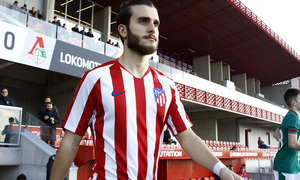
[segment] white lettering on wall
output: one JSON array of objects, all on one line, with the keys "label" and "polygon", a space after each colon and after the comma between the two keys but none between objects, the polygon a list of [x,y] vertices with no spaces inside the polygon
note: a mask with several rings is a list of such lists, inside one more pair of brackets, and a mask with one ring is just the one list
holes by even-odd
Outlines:
[{"label": "white lettering on wall", "polygon": [[85,68],[89,70],[94,68],[102,64],[100,64],[100,63],[89,60],[87,60],[81,57],[72,55],[67,53],[67,54],[63,55],[65,54],[62,52],[60,54],[60,62],[66,64],[82,68]]}]

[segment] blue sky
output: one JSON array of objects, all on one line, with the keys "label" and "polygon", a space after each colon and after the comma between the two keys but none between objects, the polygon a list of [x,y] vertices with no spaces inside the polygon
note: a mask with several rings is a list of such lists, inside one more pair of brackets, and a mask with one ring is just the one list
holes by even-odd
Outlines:
[{"label": "blue sky", "polygon": [[300,5],[300,0],[239,0],[244,4],[253,12],[285,41],[294,49],[300,54],[300,9],[299,11]]}]

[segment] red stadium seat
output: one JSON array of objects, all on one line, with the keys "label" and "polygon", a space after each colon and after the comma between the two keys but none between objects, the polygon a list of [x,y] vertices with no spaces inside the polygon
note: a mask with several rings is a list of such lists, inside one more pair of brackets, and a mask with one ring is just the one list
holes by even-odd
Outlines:
[{"label": "red stadium seat", "polygon": [[224,142],[222,141],[220,141],[220,146],[223,147],[224,147]]},{"label": "red stadium seat", "polygon": [[62,138],[57,138],[55,142],[55,145],[54,146],[56,149],[59,148]]},{"label": "red stadium seat", "polygon": [[210,139],[209,144],[211,147],[214,146],[213,143],[212,139],[211,141]]},{"label": "red stadium seat", "polygon": [[213,146],[216,147],[217,147],[217,141],[213,141]]},{"label": "red stadium seat", "polygon": [[207,140],[205,140],[205,144],[208,146],[210,146],[209,143],[209,141]]},{"label": "red stadium seat", "polygon": [[65,133],[63,129],[60,134],[61,139],[62,138],[62,136],[63,138]]}]

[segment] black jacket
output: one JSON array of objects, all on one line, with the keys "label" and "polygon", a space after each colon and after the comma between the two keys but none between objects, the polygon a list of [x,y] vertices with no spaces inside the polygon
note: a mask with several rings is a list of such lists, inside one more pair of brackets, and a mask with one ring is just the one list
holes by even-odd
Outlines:
[{"label": "black jacket", "polygon": [[0,101],[0,105],[16,106],[15,105],[15,103],[13,99],[8,96],[5,97],[1,96]]}]

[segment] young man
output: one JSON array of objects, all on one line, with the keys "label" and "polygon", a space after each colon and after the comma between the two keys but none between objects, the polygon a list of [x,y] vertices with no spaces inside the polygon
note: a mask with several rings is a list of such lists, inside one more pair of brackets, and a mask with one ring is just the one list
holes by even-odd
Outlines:
[{"label": "young man", "polygon": [[166,123],[183,148],[196,163],[219,175],[222,179],[231,180],[238,180],[242,178],[230,171],[214,156],[202,141],[191,129],[192,125],[185,112],[174,82],[164,75],[148,65],[148,56],[157,50],[159,33],[158,28],[160,22],[157,10],[149,0],[133,0],[122,5],[117,22],[118,31],[124,46],[124,52],[120,58],[102,65],[90,71],[85,73],[76,91],[74,99],[63,123],[66,132],[55,159],[50,180],[58,180],[64,178],[76,154],[80,142],[88,127],[92,129],[95,147],[94,175],[89,179],[140,179],[157,179],[157,174],[159,155],[163,139],[163,128]]},{"label": "young man", "polygon": [[300,90],[292,88],[285,91],[284,98],[286,103],[289,108],[289,112],[287,114],[284,118],[280,127],[276,129],[273,135],[275,139],[279,141],[279,147],[278,151],[274,160],[274,172],[275,180],[291,180],[300,179],[300,168],[298,160],[298,151],[300,150],[299,135],[299,130],[300,126],[299,122],[300,108]]}]

